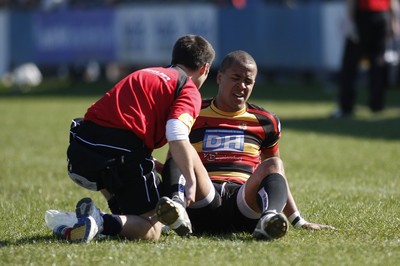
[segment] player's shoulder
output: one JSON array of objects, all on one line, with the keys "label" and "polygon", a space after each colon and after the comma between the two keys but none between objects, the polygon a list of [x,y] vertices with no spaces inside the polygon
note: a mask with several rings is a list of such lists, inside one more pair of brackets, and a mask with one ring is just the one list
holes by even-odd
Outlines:
[{"label": "player's shoulder", "polygon": [[250,111],[260,111],[264,112],[268,111],[264,108],[254,103],[249,102],[245,103],[247,104],[247,110]]},{"label": "player's shoulder", "polygon": [[253,103],[247,102],[247,112],[252,113],[265,114],[272,115],[276,116],[275,113],[262,107],[258,105]]},{"label": "player's shoulder", "polygon": [[280,123],[280,119],[279,118],[275,113],[260,106],[256,104],[247,102],[247,113],[253,114],[254,115],[261,121],[269,121],[275,124],[279,124]]},{"label": "player's shoulder", "polygon": [[178,76],[179,73],[177,69],[169,67],[155,66],[150,66],[152,67],[143,68],[135,71],[131,74],[137,74],[141,75],[145,74],[157,76],[167,81],[171,80],[175,80]]}]

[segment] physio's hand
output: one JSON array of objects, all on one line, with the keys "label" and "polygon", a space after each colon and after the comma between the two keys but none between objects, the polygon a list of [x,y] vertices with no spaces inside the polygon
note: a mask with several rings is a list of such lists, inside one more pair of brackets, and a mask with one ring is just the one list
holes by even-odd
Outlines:
[{"label": "physio's hand", "polygon": [[185,183],[185,189],[186,206],[188,206],[195,201],[196,187],[196,174],[194,162],[194,156],[198,156],[196,152],[190,142],[186,139],[183,140],[169,141],[169,151],[171,155],[178,167],[181,173],[185,178],[186,182]]},{"label": "physio's hand", "polygon": [[196,180],[191,180],[193,179],[186,178],[185,191],[186,206],[188,206],[195,201],[196,187]]}]

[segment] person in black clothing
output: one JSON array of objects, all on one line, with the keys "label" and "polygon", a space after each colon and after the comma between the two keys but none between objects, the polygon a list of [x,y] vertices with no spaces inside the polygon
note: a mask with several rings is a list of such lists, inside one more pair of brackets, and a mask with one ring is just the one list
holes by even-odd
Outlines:
[{"label": "person in black clothing", "polygon": [[340,74],[338,97],[338,110],[333,113],[331,117],[338,118],[352,116],[355,110],[356,96],[356,82],[359,62],[365,55],[369,62],[368,82],[369,92],[369,107],[372,112],[378,112],[383,110],[385,106],[385,94],[386,89],[385,80],[385,64],[384,55],[388,38],[397,36],[399,31],[398,16],[398,0],[347,0],[349,21],[349,32],[346,38]]}]

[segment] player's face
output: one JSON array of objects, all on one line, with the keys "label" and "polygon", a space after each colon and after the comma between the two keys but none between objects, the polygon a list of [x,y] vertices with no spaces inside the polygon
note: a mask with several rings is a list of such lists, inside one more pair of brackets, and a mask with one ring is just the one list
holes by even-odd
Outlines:
[{"label": "player's face", "polygon": [[218,72],[217,78],[217,82],[219,85],[219,90],[215,102],[216,106],[223,111],[229,112],[233,112],[238,111],[245,107],[245,103],[249,98],[251,94],[255,81],[257,73],[257,68],[255,64],[234,62],[231,67],[224,72]]}]

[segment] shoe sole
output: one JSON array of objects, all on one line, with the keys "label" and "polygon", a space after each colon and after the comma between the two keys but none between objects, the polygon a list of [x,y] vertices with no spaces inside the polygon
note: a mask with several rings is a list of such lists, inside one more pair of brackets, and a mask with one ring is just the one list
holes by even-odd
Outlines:
[{"label": "shoe sole", "polygon": [[263,239],[268,240],[277,239],[283,237],[286,233],[288,229],[288,225],[287,221],[283,215],[281,214],[277,214],[264,224],[264,226],[263,230],[256,228],[253,233],[253,236],[257,239]]},{"label": "shoe sole", "polygon": [[[172,224],[176,222],[179,217],[179,211],[172,200],[166,197],[162,197],[157,204],[156,209],[156,214],[158,218],[159,221],[165,225],[171,227]],[[180,236],[186,236],[193,232],[192,231],[191,224],[185,223],[184,223],[175,228],[170,228],[172,229]]]},{"label": "shoe sole", "polygon": [[76,206],[76,215],[78,219],[85,216],[89,215],[91,212],[92,207],[93,209],[93,203],[92,199],[87,197],[88,198],[84,198],[79,201]]},{"label": "shoe sole", "polygon": [[179,217],[179,212],[173,203],[169,198],[163,197],[162,197],[157,204],[156,209],[156,213],[159,221],[164,224],[169,226],[170,225],[174,223]]},{"label": "shoe sole", "polygon": [[84,218],[90,216],[96,221],[97,228],[100,232],[103,231],[103,218],[101,217],[101,213],[99,209],[96,206],[91,198],[87,197],[80,200],[76,205],[75,211],[78,222]]},{"label": "shoe sole", "polygon": [[71,229],[70,235],[70,239],[68,239],[72,242],[80,242],[87,243],[91,241],[96,235],[98,231],[97,225],[95,221],[92,217],[87,217],[87,218],[83,224]]},{"label": "shoe sole", "polygon": [[283,237],[286,233],[288,229],[288,225],[286,219],[280,214],[278,214],[271,218],[271,220],[267,223],[266,224],[266,228],[265,226],[264,230],[269,237],[273,239],[277,239]]}]

